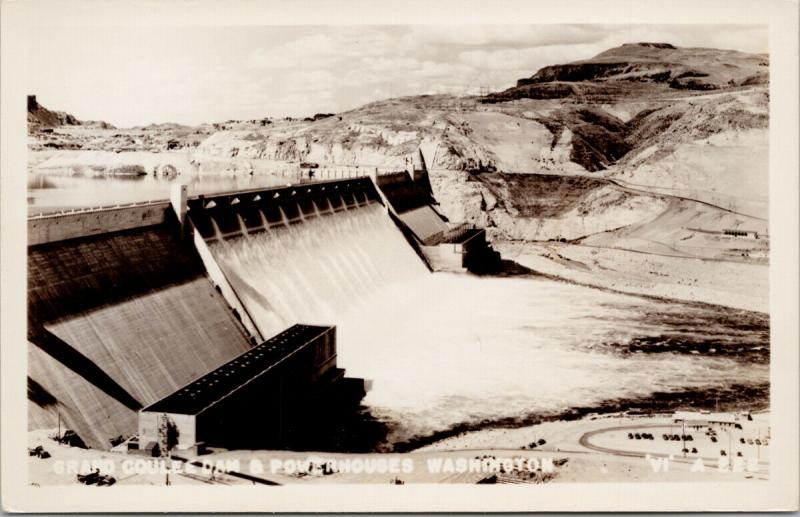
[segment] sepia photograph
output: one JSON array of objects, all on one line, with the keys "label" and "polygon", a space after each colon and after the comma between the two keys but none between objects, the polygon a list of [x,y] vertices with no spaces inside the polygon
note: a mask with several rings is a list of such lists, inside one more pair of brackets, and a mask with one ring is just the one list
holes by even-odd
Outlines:
[{"label": "sepia photograph", "polygon": [[[565,5],[537,18],[537,1],[491,15],[492,5],[476,2],[450,20],[444,9],[374,3],[374,15],[360,2],[302,2],[292,11],[242,2],[232,15],[219,3],[181,3],[107,4],[31,2],[2,7],[24,25],[3,24],[4,87],[13,79],[13,92],[3,96],[3,408],[3,506],[6,511],[149,510],[308,511],[497,510],[797,510],[797,4],[776,2],[752,17],[739,1],[726,20],[697,15],[692,21],[621,14],[639,2],[609,2],[603,17],[571,20]],[[76,493],[71,503],[34,499]],[[6,61],[11,36],[21,50]],[[679,502],[682,485],[695,496]]]}]

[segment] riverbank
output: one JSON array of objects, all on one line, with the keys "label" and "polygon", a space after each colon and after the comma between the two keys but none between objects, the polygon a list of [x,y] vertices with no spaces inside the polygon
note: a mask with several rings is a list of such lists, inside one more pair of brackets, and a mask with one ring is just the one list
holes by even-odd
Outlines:
[{"label": "riverbank", "polygon": [[504,257],[536,272],[576,283],[629,294],[645,295],[691,302],[699,302],[764,313],[769,313],[769,264],[726,261],[665,255],[618,249],[593,247],[576,244],[552,242],[540,243],[509,241],[500,241],[491,243]]}]

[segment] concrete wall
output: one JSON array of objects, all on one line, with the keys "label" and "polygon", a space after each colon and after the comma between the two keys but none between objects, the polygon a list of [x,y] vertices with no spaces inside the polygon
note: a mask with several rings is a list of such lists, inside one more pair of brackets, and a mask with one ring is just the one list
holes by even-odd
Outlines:
[{"label": "concrete wall", "polygon": [[336,328],[334,327],[325,332],[323,335],[316,339],[309,346],[313,348],[314,365],[314,369],[311,375],[311,382],[315,382],[332,368],[336,367],[337,348],[336,337]]},{"label": "concrete wall", "polygon": [[421,250],[425,255],[433,271],[464,272],[470,267],[470,259],[478,259],[486,253],[488,247],[484,230],[481,230],[462,242],[454,243],[442,243],[437,245],[421,246]]},{"label": "concrete wall", "polygon": [[[47,408],[56,412],[55,422],[38,429],[51,429],[56,427],[60,414],[62,431],[69,428],[77,433],[87,446],[105,451],[111,447],[110,439],[121,435],[129,436],[137,429],[137,412],[129,408],[85,377],[29,341],[28,346],[28,378],[42,386],[57,402]],[[38,405],[29,398],[29,407]],[[29,413],[29,424],[33,419]]]},{"label": "concrete wall", "polygon": [[257,327],[231,286],[212,254],[202,236],[197,231],[193,231],[193,241],[202,262],[211,280],[219,290],[228,305],[238,313],[242,324],[252,337],[258,342],[262,341],[266,338]]},{"label": "concrete wall", "polygon": [[422,205],[399,214],[398,216],[411,230],[420,242],[427,244],[433,244],[430,239],[434,239],[448,231],[448,225],[436,211],[429,205]]},{"label": "concrete wall", "polygon": [[407,171],[403,171],[401,172],[397,172],[385,174],[380,174],[374,179],[377,184],[379,188],[387,185],[400,184],[412,181],[413,178],[409,175]]},{"label": "concrete wall", "polygon": [[461,244],[452,244],[444,243],[439,245],[429,246],[421,246],[421,248],[433,270],[433,271],[462,272],[467,271],[463,264],[464,260]]},{"label": "concrete wall", "polygon": [[154,203],[116,208],[97,209],[39,216],[28,219],[28,245],[34,245],[146,226],[164,223],[166,211],[169,207],[169,202]]},{"label": "concrete wall", "polygon": [[157,442],[158,440],[157,433],[158,417],[158,413],[143,412],[139,412],[138,419],[138,433],[141,446],[142,448],[149,442]]},{"label": "concrete wall", "polygon": [[178,443],[176,447],[179,449],[185,449],[191,447],[197,443],[196,428],[196,417],[192,415],[168,414],[168,418],[177,426],[178,432]]},{"label": "concrete wall", "polygon": [[472,252],[479,252],[484,250],[487,246],[486,235],[485,230],[482,230],[477,233],[471,237],[457,245],[461,247],[462,252],[468,254]]},{"label": "concrete wall", "polygon": [[[191,447],[197,442],[196,435],[196,417],[193,415],[189,415],[166,413],[169,421],[177,427],[178,433],[178,445],[174,448],[181,449],[186,449]],[[150,442],[159,442],[159,423],[163,413],[140,411],[139,416],[138,432],[140,446],[143,447]]]},{"label": "concrete wall", "polygon": [[28,299],[29,377],[56,399],[65,426],[77,432],[88,446],[108,450],[112,438],[131,435],[137,430],[138,410],[251,348],[248,337],[224,299],[213,287],[192,243],[178,239],[175,217],[170,214],[170,220],[162,224],[28,247]]},{"label": "concrete wall", "polygon": [[426,138],[420,143],[419,150],[422,155],[425,162],[425,166],[426,170],[430,170],[431,168],[435,167],[435,159],[439,144],[436,140]]}]

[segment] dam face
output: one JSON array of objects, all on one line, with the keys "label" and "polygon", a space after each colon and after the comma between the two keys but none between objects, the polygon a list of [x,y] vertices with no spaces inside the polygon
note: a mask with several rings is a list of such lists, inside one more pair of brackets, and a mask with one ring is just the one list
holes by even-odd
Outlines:
[{"label": "dam face", "polygon": [[[336,307],[393,275],[395,253],[415,261],[416,271],[426,271],[386,214],[368,178],[303,186],[189,200],[189,219],[183,226],[168,205],[157,215],[150,206],[145,218],[140,207],[118,208],[108,212],[109,231],[102,231],[103,212],[93,212],[86,225],[86,214],[66,214],[61,218],[39,219],[28,253],[29,426],[55,427],[60,418],[62,427],[74,430],[89,447],[105,449],[137,432],[138,412],[243,353],[262,340],[300,321],[335,323]],[[207,241],[212,257],[202,256],[196,240]],[[209,272],[212,260],[218,260],[224,279]],[[222,281],[229,281],[235,293],[224,292]],[[242,301],[234,306],[225,299],[230,295]],[[244,322],[256,322],[256,330]]]},{"label": "dam face", "polygon": [[53,398],[46,404],[32,404],[31,411],[53,424],[57,415],[91,447],[108,449],[111,439],[135,433],[138,410],[249,348],[248,336],[206,276],[201,262],[191,244],[177,238],[177,222],[166,223],[29,247],[29,273],[28,300],[29,378]]},{"label": "dam face", "polygon": [[[120,206],[107,229],[97,213],[77,222],[79,214],[29,221],[44,238],[29,245],[29,426],[55,429],[58,419],[91,447],[103,449],[138,432],[142,410],[200,384],[238,361],[296,323],[336,329],[336,358],[351,375],[374,381],[368,395],[343,411],[327,403],[328,413],[308,410],[305,402],[289,405],[309,414],[310,423],[292,428],[338,442],[345,435],[364,450],[403,446],[456,430],[562,414],[578,409],[635,406],[654,399],[675,400],[718,394],[762,393],[769,377],[769,320],[739,311],[642,299],[539,278],[430,274],[419,248],[438,246],[468,247],[470,230],[450,226],[438,237],[429,231],[436,210],[419,200],[399,174],[384,190],[374,177],[200,197],[188,200],[188,212],[165,207],[163,213],[143,218]],[[251,396],[225,406],[252,423],[244,408],[261,402]],[[322,431],[320,425],[344,413],[357,425]],[[332,352],[328,350],[312,362],[310,375]],[[363,396],[363,383],[339,391]],[[296,447],[305,450],[328,450],[308,441]],[[259,413],[264,428],[272,421],[273,412]],[[69,229],[62,240],[48,223]],[[160,422],[160,411],[148,412]],[[206,426],[200,417],[194,428]]]}]

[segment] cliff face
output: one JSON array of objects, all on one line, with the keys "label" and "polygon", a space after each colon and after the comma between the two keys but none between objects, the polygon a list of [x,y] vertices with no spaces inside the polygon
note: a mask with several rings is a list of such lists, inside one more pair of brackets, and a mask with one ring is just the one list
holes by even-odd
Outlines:
[{"label": "cliff face", "polygon": [[27,118],[29,126],[36,127],[48,127],[50,128],[65,125],[78,125],[81,123],[75,117],[67,113],[49,110],[38,104],[35,96],[29,96],[27,106]]},{"label": "cliff face", "polygon": [[105,129],[113,129],[114,126],[102,121],[82,121],[70,114],[62,111],[52,111],[39,104],[35,96],[30,95],[27,101],[27,120],[30,133],[45,128],[54,128],[62,126],[81,126]]},{"label": "cliff face", "polygon": [[[549,157],[524,170],[563,177],[536,176],[499,178],[488,175],[439,176],[434,182],[438,198],[458,197],[461,201],[443,200],[443,211],[487,225],[497,237],[525,240],[572,240],[610,231],[619,238],[620,228],[647,228],[651,221],[661,221],[646,232],[650,241],[668,233],[678,240],[695,238],[690,234],[673,235],[675,229],[659,227],[665,221],[681,221],[682,227],[753,227],[765,232],[768,213],[768,59],[764,56],[712,49],[682,49],[662,44],[635,44],[614,48],[586,61],[546,67],[529,78],[521,79],[517,87],[481,99],[488,109],[538,122],[552,134]],[[526,199],[549,199],[561,208],[557,214],[519,209]],[[614,182],[610,184],[574,184],[562,176],[588,173]],[[526,148],[542,157],[548,155],[541,137]],[[579,210],[570,201],[570,193],[580,193]],[[704,213],[703,221],[684,215]],[[644,240],[628,245],[641,246]],[[561,193],[552,198],[550,191]]]}]

